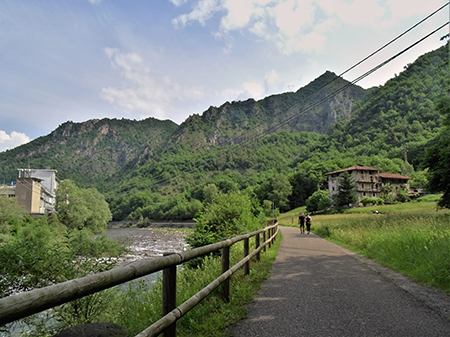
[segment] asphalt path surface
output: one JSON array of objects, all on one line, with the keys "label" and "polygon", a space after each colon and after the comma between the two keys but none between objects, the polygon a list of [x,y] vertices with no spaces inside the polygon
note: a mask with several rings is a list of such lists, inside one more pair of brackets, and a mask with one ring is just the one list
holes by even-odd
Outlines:
[{"label": "asphalt path surface", "polygon": [[379,336],[450,336],[450,297],[444,293],[434,289],[416,284],[408,279],[361,256],[312,234],[300,234],[299,228],[281,227],[282,240],[268,280],[264,282],[257,296],[248,308],[248,317],[230,329],[234,336]]}]

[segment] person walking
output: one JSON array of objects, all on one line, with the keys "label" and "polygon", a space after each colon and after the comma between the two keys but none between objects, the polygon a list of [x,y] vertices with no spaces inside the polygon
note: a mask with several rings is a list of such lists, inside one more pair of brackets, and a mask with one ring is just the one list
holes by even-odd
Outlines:
[{"label": "person walking", "polygon": [[306,222],[306,226],[307,234],[310,234],[311,220],[312,222],[311,215],[310,217],[309,212],[306,216],[305,220]]},{"label": "person walking", "polygon": [[305,232],[305,217],[304,213],[300,213],[302,214],[299,216],[298,224],[299,222],[300,228],[300,234],[304,234]]}]

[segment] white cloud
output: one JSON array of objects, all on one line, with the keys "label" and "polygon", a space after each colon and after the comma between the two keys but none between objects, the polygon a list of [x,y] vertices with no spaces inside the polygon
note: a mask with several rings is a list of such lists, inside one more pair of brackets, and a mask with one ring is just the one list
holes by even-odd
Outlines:
[{"label": "white cloud", "polygon": [[244,92],[250,97],[257,99],[261,98],[264,94],[264,87],[260,83],[254,82],[244,82],[243,85]]},{"label": "white cloud", "polygon": [[[229,38],[233,31],[248,31],[266,41],[271,41],[283,54],[288,55],[298,51],[315,52],[323,52],[326,39],[323,33],[331,28],[331,26],[336,25],[335,21],[316,22],[316,8],[312,0],[217,0],[201,0],[196,2],[193,11],[179,16],[172,21],[176,27],[182,27],[191,22],[196,21],[203,25],[215,13],[220,12],[222,16],[218,29],[214,34],[216,38],[224,39],[226,45],[225,52],[230,52],[233,47],[233,40]],[[316,47],[311,44],[314,37],[318,38]],[[336,10],[332,6],[333,14]]]},{"label": "white cloud", "polygon": [[278,73],[274,70],[272,70],[265,75],[265,79],[266,85],[270,87],[275,85],[278,84],[280,77]]},{"label": "white cloud", "polygon": [[272,71],[267,72],[263,79],[259,80],[247,81],[243,83],[240,89],[226,89],[222,91],[219,95],[225,100],[231,101],[240,100],[246,100],[249,98],[253,98],[257,100],[261,99],[268,95],[273,93],[275,88],[280,84],[280,75],[274,70],[270,70]]},{"label": "white cloud", "polygon": [[289,1],[282,2],[273,9],[273,14],[275,18],[277,26],[282,34],[290,38],[298,36],[302,31],[305,27],[311,27],[313,22],[315,9],[310,2],[299,2],[295,0],[287,0]]},{"label": "white cloud", "polygon": [[222,19],[220,25],[221,31],[226,32],[233,30],[237,30],[242,29],[249,25],[252,20],[257,20],[262,18],[265,14],[265,7],[271,0],[224,0],[223,3],[223,9],[228,13]]},{"label": "white cloud", "polygon": [[179,16],[172,20],[172,24],[176,27],[184,27],[192,21],[198,21],[203,26],[207,20],[212,17],[213,14],[221,9],[219,0],[199,0],[192,11],[188,14],[183,14]]},{"label": "white cloud", "polygon": [[441,7],[445,3],[441,0],[415,0],[413,6],[410,0],[387,0],[386,5],[390,8],[392,17],[390,18],[393,20],[401,18],[405,18],[410,17],[415,15],[424,16],[430,14],[435,10]]},{"label": "white cloud", "polygon": [[88,0],[90,3],[95,5],[100,3],[102,1],[100,0]]},{"label": "white cloud", "polygon": [[193,101],[198,100],[204,97],[203,89],[199,87],[185,87],[173,82],[169,77],[150,69],[139,55],[135,53],[125,53],[113,48],[105,48],[105,53],[109,59],[113,68],[119,70],[123,80],[123,88],[106,87],[102,89],[101,97],[113,104],[121,110],[129,114],[138,111],[141,115],[154,116],[161,118],[167,117],[174,112],[170,110],[174,101]]},{"label": "white cloud", "polygon": [[379,0],[355,0],[351,3],[349,3],[344,0],[335,0],[331,1],[327,0],[315,0],[329,15],[335,15],[346,24],[359,24],[376,26],[384,15],[386,11],[381,5]]},{"label": "white cloud", "polygon": [[26,134],[17,132],[13,130],[9,136],[5,131],[1,130],[0,131],[0,152],[2,152],[8,149],[11,149],[21,145],[29,142],[31,140],[30,139]]},{"label": "white cloud", "polygon": [[186,0],[167,0],[176,6],[177,7],[178,7],[186,3],[188,1]]}]

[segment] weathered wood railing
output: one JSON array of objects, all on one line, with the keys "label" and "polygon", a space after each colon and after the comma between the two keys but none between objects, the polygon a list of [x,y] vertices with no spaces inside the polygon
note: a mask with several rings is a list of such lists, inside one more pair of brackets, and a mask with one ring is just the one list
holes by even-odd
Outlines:
[{"label": "weathered wood railing", "polygon": [[[112,287],[156,272],[163,270],[163,317],[139,334],[138,337],[151,336],[156,336],[165,330],[165,336],[175,336],[176,330],[176,321],[184,315],[221,284],[224,298],[228,302],[229,294],[229,279],[231,275],[244,265],[244,274],[250,274],[250,259],[254,257],[259,260],[261,248],[266,252],[267,244],[270,248],[278,233],[278,224],[276,223],[262,229],[216,243],[179,253],[171,253],[161,257],[151,258],[133,262],[123,266],[107,271],[91,275],[0,299],[0,326],[45,310]],[[222,249],[222,274],[215,280],[179,306],[175,308],[176,278],[176,266],[195,258],[207,255]],[[229,247],[240,241],[244,241],[244,258],[231,268],[229,266]],[[249,241],[250,237],[255,237],[255,248],[250,254],[249,249]],[[264,236],[260,245],[260,234]]]}]

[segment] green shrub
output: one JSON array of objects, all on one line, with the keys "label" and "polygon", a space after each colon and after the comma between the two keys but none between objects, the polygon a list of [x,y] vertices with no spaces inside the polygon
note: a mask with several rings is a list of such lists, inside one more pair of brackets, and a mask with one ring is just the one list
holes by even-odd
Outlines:
[{"label": "green shrub", "polygon": [[381,198],[374,198],[366,197],[360,200],[360,201],[364,206],[365,208],[368,205],[372,204],[373,205],[384,205],[384,200]]},{"label": "green shrub", "polygon": [[312,213],[323,210],[327,210],[331,205],[331,202],[328,191],[322,190],[318,190],[313,193],[306,201],[306,206],[307,212]]},{"label": "green shrub", "polygon": [[418,202],[438,202],[441,198],[442,195],[430,194],[425,196],[417,198],[415,201]]},{"label": "green shrub", "polygon": [[221,241],[224,238],[228,238],[232,237],[261,228],[265,225],[265,217],[262,212],[256,217],[252,212],[252,202],[248,196],[239,192],[233,192],[228,194],[224,194],[218,199],[206,206],[204,211],[195,219],[196,223],[194,226],[194,233],[186,239],[187,243],[192,247],[197,247]]}]

